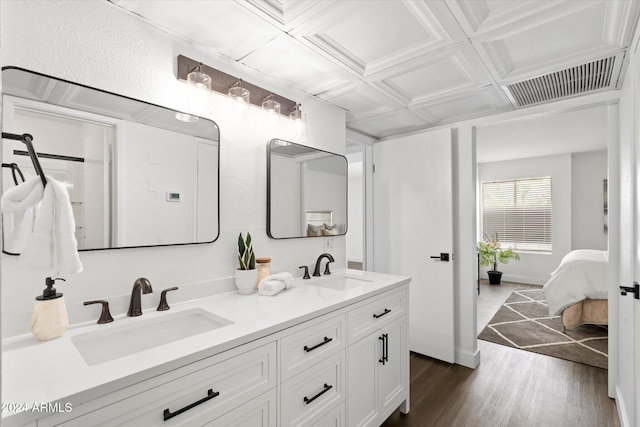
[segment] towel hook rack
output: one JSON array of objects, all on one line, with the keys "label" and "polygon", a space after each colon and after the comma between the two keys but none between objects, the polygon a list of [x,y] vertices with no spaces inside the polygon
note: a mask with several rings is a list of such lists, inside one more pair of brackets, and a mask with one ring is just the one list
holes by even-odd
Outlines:
[{"label": "towel hook rack", "polygon": [[2,163],[2,167],[11,169],[12,177],[14,182],[16,186],[20,184],[18,181],[17,177],[19,176],[21,180],[21,182],[25,182],[25,179],[23,174],[19,167],[16,163]]},{"label": "towel hook rack", "polygon": [[34,167],[38,176],[40,176],[43,186],[46,186],[47,182],[42,168],[40,164],[32,143],[33,139],[32,135],[26,133],[22,135],[2,132],[2,138],[5,139],[17,140],[23,142],[27,147],[28,152]]}]

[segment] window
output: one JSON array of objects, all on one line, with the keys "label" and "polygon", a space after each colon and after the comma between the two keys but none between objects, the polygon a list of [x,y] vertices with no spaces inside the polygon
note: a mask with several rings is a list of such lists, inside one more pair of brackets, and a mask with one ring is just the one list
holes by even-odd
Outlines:
[{"label": "window", "polygon": [[512,247],[517,250],[552,252],[552,177],[538,177],[512,180],[482,182],[482,223],[481,228],[483,233],[492,236],[497,233],[498,239],[503,247]]}]

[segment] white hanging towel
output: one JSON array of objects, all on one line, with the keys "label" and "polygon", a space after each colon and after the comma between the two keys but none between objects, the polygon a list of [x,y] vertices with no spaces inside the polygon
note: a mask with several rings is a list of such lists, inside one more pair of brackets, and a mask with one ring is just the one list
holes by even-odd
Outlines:
[{"label": "white hanging towel", "polygon": [[36,215],[39,204],[43,197],[43,186],[41,181],[38,177],[37,179],[30,179],[19,185],[10,189],[3,195],[0,203],[2,212],[5,214],[4,221],[9,223],[13,219],[14,226],[9,235],[5,236],[4,241],[4,251],[13,254],[19,254],[23,252],[27,244],[28,240],[32,234]]},{"label": "white hanging towel", "polygon": [[77,242],[75,238],[75,222],[72,209],[67,190],[63,184],[47,176],[47,184],[43,192],[40,177],[36,176],[9,190],[2,196],[2,210],[12,211],[23,209],[34,208],[40,201],[40,206],[35,216],[32,233],[28,238],[17,262],[25,268],[45,271],[53,276],[60,274],[80,273],[83,269],[77,250]]}]

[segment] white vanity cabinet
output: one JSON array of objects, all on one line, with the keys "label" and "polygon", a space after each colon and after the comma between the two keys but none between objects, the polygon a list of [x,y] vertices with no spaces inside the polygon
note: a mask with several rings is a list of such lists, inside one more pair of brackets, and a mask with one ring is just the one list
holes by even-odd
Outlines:
[{"label": "white vanity cabinet", "polygon": [[383,296],[348,313],[349,334],[350,345],[348,349],[347,384],[347,397],[348,407],[347,423],[348,427],[365,426],[379,426],[408,396],[408,363],[409,353],[407,341],[406,292],[402,291]]},{"label": "white vanity cabinet", "polygon": [[399,405],[403,411],[408,410],[409,388],[409,360],[407,318],[408,278],[371,285],[363,280],[366,287],[358,294],[348,290],[337,292],[312,284],[299,286],[297,294],[293,292],[280,296],[289,300],[239,298],[240,303],[268,304],[286,302],[291,305],[328,298],[333,302],[288,318],[257,334],[240,336],[235,347],[216,353],[214,347],[209,347],[184,359],[170,360],[164,369],[145,376],[143,371],[121,383],[103,383],[70,396],[74,403],[72,412],[37,416],[3,418],[3,425],[16,426],[31,422],[36,427],[63,426],[181,426],[312,427],[379,426]]},{"label": "white vanity cabinet", "polygon": [[[407,321],[407,295],[406,286],[364,300],[335,312],[291,328],[291,334],[279,340],[280,358],[280,427],[325,425],[338,426],[378,426],[401,404],[409,397],[409,359]],[[330,413],[343,405],[347,408],[338,412],[327,421],[321,421]]]}]

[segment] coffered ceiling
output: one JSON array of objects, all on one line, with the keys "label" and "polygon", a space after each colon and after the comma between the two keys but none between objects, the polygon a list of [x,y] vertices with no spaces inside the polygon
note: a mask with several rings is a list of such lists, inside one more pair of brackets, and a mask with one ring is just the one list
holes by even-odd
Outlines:
[{"label": "coffered ceiling", "polygon": [[[293,87],[346,110],[348,129],[375,138],[382,138],[453,122],[523,108],[508,88],[512,84],[551,74],[545,81],[555,81],[560,76],[579,75],[567,86],[584,80],[583,69],[599,82],[606,73],[611,79],[593,90],[619,89],[621,72],[638,18],[640,2],[607,0],[532,1],[494,0],[240,0],[180,1],[110,0],[115,4],[161,28],[207,48],[217,54],[279,80],[282,85]],[[580,88],[558,93],[549,97],[580,96]],[[542,82],[522,85],[538,91]]]}]

